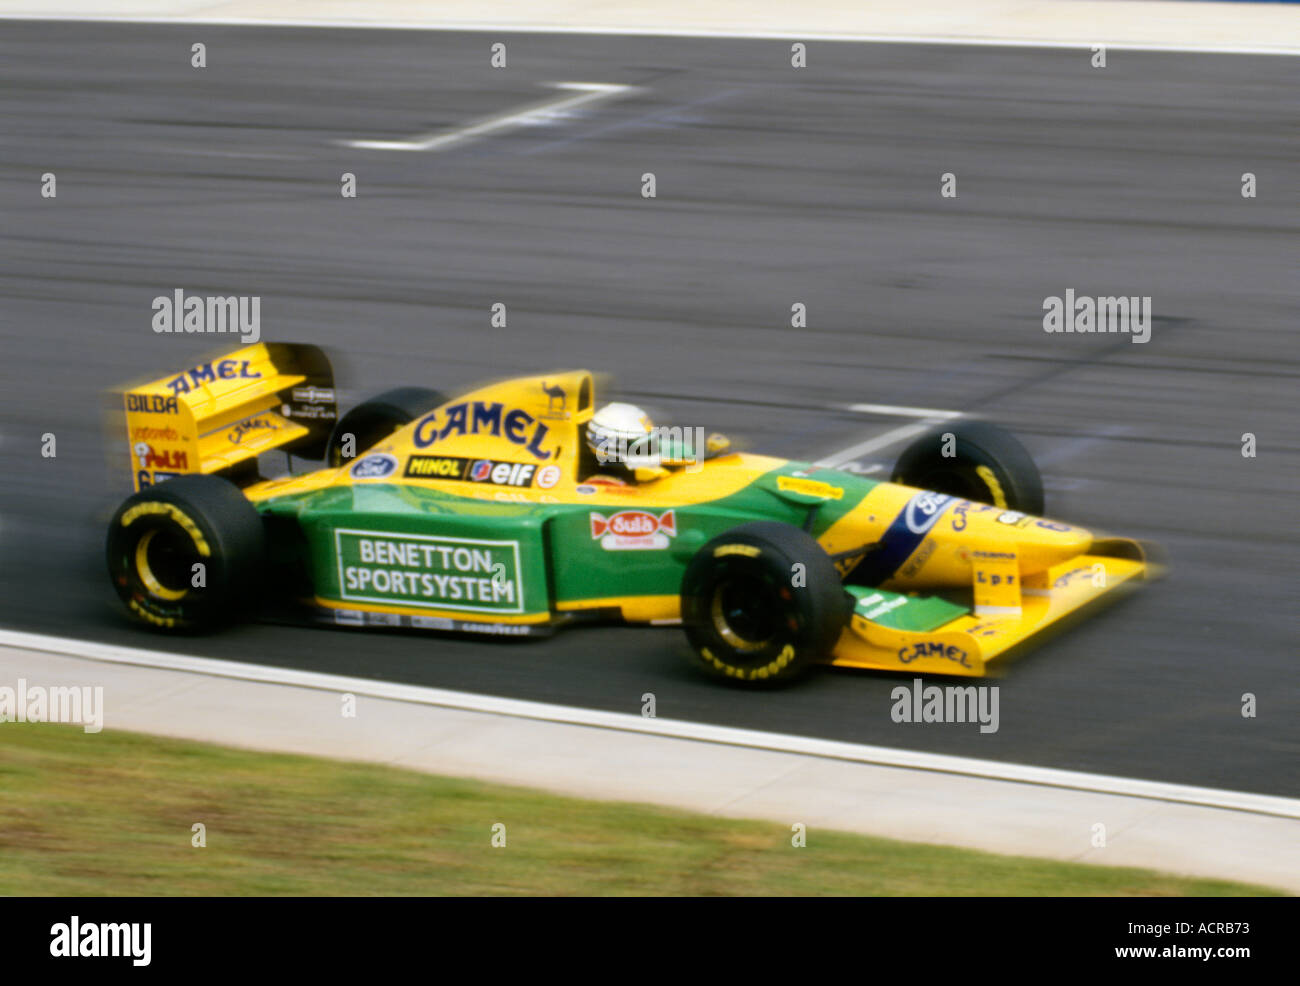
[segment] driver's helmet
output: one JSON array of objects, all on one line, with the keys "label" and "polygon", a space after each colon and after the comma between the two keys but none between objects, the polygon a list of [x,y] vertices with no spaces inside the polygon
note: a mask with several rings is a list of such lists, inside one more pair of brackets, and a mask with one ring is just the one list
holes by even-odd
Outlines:
[{"label": "driver's helmet", "polygon": [[618,464],[630,470],[658,466],[658,451],[651,420],[642,409],[631,404],[615,402],[606,405],[594,413],[586,426],[586,439],[588,446],[602,465]]}]

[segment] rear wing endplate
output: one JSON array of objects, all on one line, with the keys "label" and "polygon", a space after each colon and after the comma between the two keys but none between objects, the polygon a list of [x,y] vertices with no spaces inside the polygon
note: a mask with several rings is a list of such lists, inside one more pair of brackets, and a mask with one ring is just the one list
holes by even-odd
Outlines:
[{"label": "rear wing endplate", "polygon": [[312,459],[322,458],[337,416],[332,369],[326,356],[316,345],[264,343],[241,348],[182,372],[124,391],[124,404],[131,469],[136,491],[186,473],[225,474],[234,479],[256,475],[256,459],[261,453],[278,449]]}]

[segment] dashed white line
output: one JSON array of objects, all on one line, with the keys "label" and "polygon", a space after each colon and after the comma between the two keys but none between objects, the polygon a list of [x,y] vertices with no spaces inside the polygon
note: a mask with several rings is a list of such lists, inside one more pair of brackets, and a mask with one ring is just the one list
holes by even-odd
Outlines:
[{"label": "dashed white line", "polygon": [[555,122],[580,106],[628,93],[636,87],[606,83],[560,82],[547,84],[550,88],[578,92],[576,94],[532,104],[522,109],[492,117],[460,129],[414,137],[405,141],[361,140],[342,141],[345,146],[373,150],[402,151],[426,151],[437,150],[508,128]]}]

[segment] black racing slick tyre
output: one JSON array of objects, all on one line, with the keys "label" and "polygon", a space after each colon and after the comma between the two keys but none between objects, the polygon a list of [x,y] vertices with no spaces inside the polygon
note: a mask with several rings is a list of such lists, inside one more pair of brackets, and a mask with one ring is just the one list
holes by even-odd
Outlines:
[{"label": "black racing slick tyre", "polygon": [[[351,409],[337,423],[332,433],[326,453],[326,465],[336,468],[360,455],[404,426],[445,403],[447,398],[437,390],[415,387],[401,387],[380,394]],[[352,456],[345,456],[345,436],[353,435]]]},{"label": "black racing slick tyre", "polygon": [[1044,513],[1044,493],[1040,474],[1030,454],[1012,434],[991,423],[979,421],[961,421],[939,427],[912,443],[898,458],[891,478],[893,482],[1034,515]]},{"label": "black racing slick tyre", "polygon": [[133,617],[153,627],[173,631],[203,631],[233,622],[247,613],[257,598],[265,557],[265,536],[261,516],[235,485],[217,476],[183,475],[141,491],[126,500],[111,520],[106,546],[108,567],[113,586]]},{"label": "black racing slick tyre", "polygon": [[706,543],[688,564],[681,585],[682,620],[698,666],[712,676],[750,685],[772,684],[791,681],[829,656],[851,613],[851,600],[830,557],[809,534],[788,524],[766,521],[743,524]]}]

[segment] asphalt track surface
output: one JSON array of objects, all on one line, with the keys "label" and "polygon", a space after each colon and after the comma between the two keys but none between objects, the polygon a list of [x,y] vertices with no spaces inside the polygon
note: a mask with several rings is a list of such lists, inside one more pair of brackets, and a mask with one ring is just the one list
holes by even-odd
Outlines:
[{"label": "asphalt track surface", "polygon": [[[791,69],[786,43],[613,37],[6,22],[0,35],[0,625],[60,635],[627,712],[654,692],[660,716],[1017,762],[1294,796],[1300,793],[1295,609],[1297,301],[1299,61],[1283,57],[1115,52],[1096,70],[1085,51],[814,43],[806,70]],[[1042,463],[1052,516],[1162,543],[1170,575],[1019,661],[1000,682],[1001,730],[891,722],[893,675],[828,671],[780,693],[747,693],[711,684],[689,669],[678,629],[572,629],[546,641],[500,642],[261,625],[175,641],[127,625],[102,572],[103,523],[129,487],[119,432],[104,436],[107,388],[190,366],[228,340],[152,333],[150,300],[180,287],[191,293],[261,295],[264,337],[320,343],[333,353],[344,402],[405,382],[453,389],[490,378],[579,365],[616,376],[620,394],[655,408],[663,420],[743,434],[759,450],[812,460],[902,424],[841,409],[854,401],[955,409],[1013,426]],[[554,81],[617,83],[639,88],[564,118],[428,153],[367,152],[342,146],[349,139],[402,139],[464,126],[547,97]],[[1041,301],[1066,292],[1152,296],[1153,340],[1044,333]],[[489,68],[488,46],[507,43],[508,69]],[[808,328],[789,328],[792,303],[808,305]],[[492,303],[508,305],[508,328],[488,326]],[[42,173],[57,174],[57,199],[39,197]],[[207,69],[189,67],[193,42],[207,44]],[[341,173],[357,175],[358,198],[339,196]],[[1242,172],[1257,174],[1258,198],[1240,196]],[[939,196],[942,173],[957,174],[957,198]],[[657,198],[641,198],[642,173],[656,174]],[[57,435],[57,457],[41,458],[42,434]],[[1243,693],[1257,696],[1258,717],[1241,716]],[[1241,456],[1244,432],[1257,435],[1257,457]]]}]

